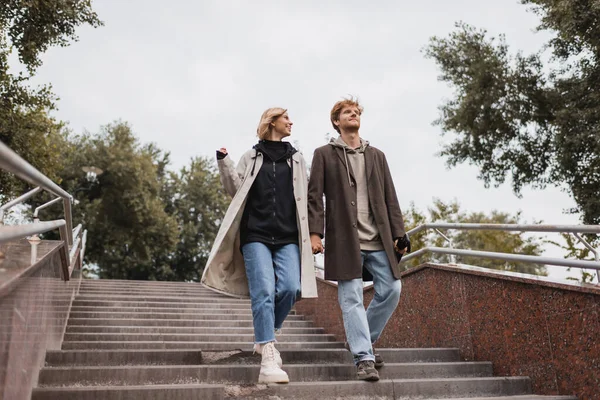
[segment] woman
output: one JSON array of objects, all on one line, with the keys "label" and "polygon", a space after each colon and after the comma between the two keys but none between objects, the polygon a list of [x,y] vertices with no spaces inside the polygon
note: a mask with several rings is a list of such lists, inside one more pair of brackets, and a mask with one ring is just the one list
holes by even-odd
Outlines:
[{"label": "woman", "polygon": [[282,366],[281,356],[275,347],[275,332],[280,330],[285,319],[299,296],[305,298],[317,296],[313,258],[307,219],[307,168],[303,158],[299,152],[282,139],[291,135],[292,124],[285,108],[270,108],[263,113],[257,131],[259,142],[250,150],[245,153],[236,167],[224,147],[217,151],[218,165],[222,182],[227,192],[233,197],[216,238],[202,278],[202,284],[226,294],[250,297],[251,301],[255,341],[254,350],[262,355],[259,383],[286,383],[290,381]]}]

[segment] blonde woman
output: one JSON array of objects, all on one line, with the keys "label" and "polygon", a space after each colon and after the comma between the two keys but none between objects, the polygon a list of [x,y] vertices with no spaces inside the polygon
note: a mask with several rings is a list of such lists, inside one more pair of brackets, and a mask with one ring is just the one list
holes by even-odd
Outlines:
[{"label": "blonde woman", "polygon": [[317,297],[316,284],[307,215],[307,168],[302,155],[288,142],[281,140],[291,135],[292,122],[284,108],[270,108],[262,114],[257,131],[259,142],[244,154],[236,167],[224,147],[217,151],[217,159],[222,182],[226,190],[233,198],[222,223],[202,278],[202,284],[229,295],[250,297],[252,311],[256,352],[262,355],[259,383],[289,383],[288,375],[282,369],[282,359],[275,346],[275,332],[280,331],[287,316],[298,298]]}]

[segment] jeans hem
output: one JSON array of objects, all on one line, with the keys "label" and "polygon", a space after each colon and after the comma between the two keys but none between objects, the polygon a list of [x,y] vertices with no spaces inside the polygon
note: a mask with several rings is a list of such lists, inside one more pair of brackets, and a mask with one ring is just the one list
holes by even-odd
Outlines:
[{"label": "jeans hem", "polygon": [[374,356],[372,356],[366,355],[368,356],[364,356],[358,360],[355,360],[355,365],[362,361],[373,361],[374,363],[375,359]]},{"label": "jeans hem", "polygon": [[277,343],[277,340],[274,338],[269,340],[263,341],[255,341],[254,344],[264,344],[272,342]]}]

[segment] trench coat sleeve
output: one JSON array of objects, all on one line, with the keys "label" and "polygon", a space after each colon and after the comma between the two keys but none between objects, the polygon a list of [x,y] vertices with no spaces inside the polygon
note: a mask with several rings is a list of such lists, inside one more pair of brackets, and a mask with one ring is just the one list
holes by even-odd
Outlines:
[{"label": "trench coat sleeve", "polygon": [[324,161],[323,155],[318,150],[314,152],[310,173],[310,177],[308,187],[308,210],[309,232],[312,234],[318,234],[322,239],[324,236],[324,209],[323,198],[325,178]]},{"label": "trench coat sleeve", "polygon": [[385,201],[388,213],[391,231],[392,233],[392,239],[394,240],[405,235],[405,228],[402,214],[397,197],[396,191],[385,155],[383,156],[384,180],[384,189]]},{"label": "trench coat sleeve", "polygon": [[243,156],[238,164],[237,169],[229,156],[217,161],[220,174],[220,180],[228,194],[233,198],[241,185],[245,173],[247,161],[247,157]]}]

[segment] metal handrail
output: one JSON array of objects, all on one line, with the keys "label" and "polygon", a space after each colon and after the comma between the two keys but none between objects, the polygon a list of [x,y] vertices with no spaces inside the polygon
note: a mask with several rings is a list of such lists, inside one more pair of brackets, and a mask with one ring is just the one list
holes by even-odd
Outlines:
[{"label": "metal handrail", "polygon": [[0,207],[0,225],[3,225],[4,214],[7,210],[17,205],[22,203],[30,198],[42,190],[41,187],[36,187],[28,192],[16,198],[1,206]]},{"label": "metal handrail", "polygon": [[513,261],[529,263],[553,265],[567,267],[574,267],[578,268],[600,270],[600,262],[594,261],[578,260],[574,260],[537,256],[526,255],[483,251],[433,247],[426,247],[403,257],[400,262],[401,263],[420,256],[427,252],[450,255],[467,256],[492,259],[497,259],[505,261]]},{"label": "metal handrail", "polygon": [[600,225],[565,225],[519,224],[495,224],[485,223],[481,224],[475,223],[425,223],[406,232],[411,236],[424,230],[431,229],[446,229],[469,230],[491,230],[510,231],[533,232],[576,233],[585,233],[600,234]]},{"label": "metal handrail", "polygon": [[534,225],[520,224],[500,224],[454,223],[426,223],[410,230],[406,233],[410,236],[428,229],[433,229],[448,241],[449,239],[442,234],[438,229],[473,230],[488,230],[507,231],[534,232],[571,233],[593,253],[596,261],[562,259],[538,256],[481,251],[450,248],[426,247],[403,257],[399,263],[403,263],[428,252],[442,254],[468,256],[500,260],[552,265],[596,270],[599,283],[600,283],[600,269],[599,252],[581,237],[580,233],[595,234],[600,234],[600,225],[556,225],[538,224]]},{"label": "metal handrail", "polygon": [[0,168],[12,173],[18,177],[55,195],[63,199],[63,203],[68,236],[67,238],[69,246],[73,245],[72,226],[72,212],[71,210],[72,196],[18,155],[2,142],[0,142]]},{"label": "metal handrail", "polygon": [[[3,243],[29,236],[35,235],[63,227],[66,227],[66,221],[62,219],[60,220],[48,221],[32,224],[8,226],[3,227],[0,230],[0,243]],[[62,240],[66,239],[67,231],[61,233],[61,238]]]},{"label": "metal handrail", "polygon": [[46,208],[62,200],[62,198],[60,197],[58,197],[45,203],[37,207],[34,211],[33,216],[34,220],[38,219],[38,215],[41,210]]}]

